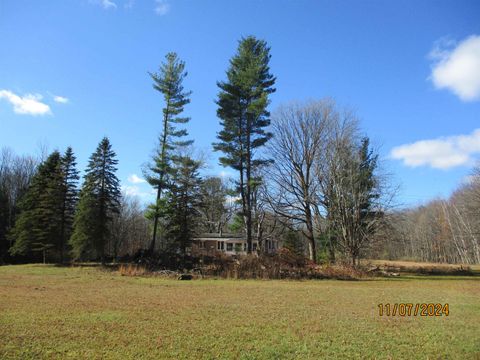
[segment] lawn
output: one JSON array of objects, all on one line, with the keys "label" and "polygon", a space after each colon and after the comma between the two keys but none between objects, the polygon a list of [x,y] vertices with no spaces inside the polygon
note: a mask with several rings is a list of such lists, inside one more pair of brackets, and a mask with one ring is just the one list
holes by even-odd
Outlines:
[{"label": "lawn", "polygon": [[[401,359],[480,359],[480,277],[406,277],[357,281],[320,280],[316,281],[210,280],[177,281],[151,277],[126,277],[114,272],[88,267],[67,268],[44,265],[0,266],[0,359],[28,358],[115,359],[214,359],[289,359],[354,358]],[[449,317],[379,317],[377,307],[379,303],[450,303]]]}]

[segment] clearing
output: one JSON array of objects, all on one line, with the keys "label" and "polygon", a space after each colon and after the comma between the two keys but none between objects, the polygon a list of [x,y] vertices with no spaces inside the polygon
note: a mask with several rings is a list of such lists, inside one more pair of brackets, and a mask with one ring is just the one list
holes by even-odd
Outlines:
[{"label": "clearing", "polygon": [[[322,280],[313,281],[209,280],[180,281],[151,277],[128,277],[94,267],[58,267],[46,265],[0,266],[0,359],[26,358],[179,359],[210,359],[214,358],[267,359],[371,358],[384,359],[440,358],[471,359],[480,358],[480,277],[452,276],[403,276],[395,278],[354,281]],[[382,303],[449,303],[450,316],[430,317],[379,317],[377,306]]]}]

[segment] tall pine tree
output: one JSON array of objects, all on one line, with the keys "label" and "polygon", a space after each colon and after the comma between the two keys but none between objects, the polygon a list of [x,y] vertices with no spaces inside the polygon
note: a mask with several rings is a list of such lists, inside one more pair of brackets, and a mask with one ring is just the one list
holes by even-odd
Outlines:
[{"label": "tall pine tree", "polygon": [[37,172],[34,176],[30,185],[19,206],[21,212],[10,235],[15,244],[10,249],[11,255],[26,255],[39,245],[53,247],[59,250],[59,245],[61,241],[62,193],[62,181],[61,158],[59,151],[54,151],[38,168]]},{"label": "tall pine tree", "polygon": [[119,181],[116,175],[117,166],[116,154],[112,149],[108,137],[102,139],[95,152],[91,155],[84,179],[77,211],[75,215],[73,233],[70,239],[70,243],[74,258],[100,258],[103,264],[105,261],[105,246],[109,233],[109,227],[113,214],[119,211],[121,194]]},{"label": "tall pine tree", "polygon": [[184,90],[182,83],[187,74],[185,70],[185,63],[179,59],[176,53],[171,52],[166,55],[166,61],[160,65],[159,73],[149,73],[154,82],[153,87],[163,95],[165,105],[163,109],[162,131],[159,140],[159,144],[153,159],[152,163],[149,167],[149,172],[146,176],[147,182],[157,190],[156,204],[154,208],[153,219],[154,222],[152,240],[150,246],[150,251],[154,252],[158,228],[158,223],[161,212],[161,200],[162,194],[166,187],[170,171],[172,156],[172,151],[179,146],[185,146],[193,142],[180,139],[188,135],[186,129],[177,129],[175,124],[186,124],[191,118],[179,116],[184,111],[184,106],[190,102],[189,96],[192,93]]},{"label": "tall pine tree", "polygon": [[272,135],[264,129],[270,124],[270,113],[266,110],[269,103],[269,95],[274,92],[275,77],[271,74],[269,68],[270,50],[265,41],[259,40],[250,35],[239,42],[237,53],[230,61],[230,67],[227,72],[227,81],[216,83],[220,89],[217,102],[218,107],[217,115],[223,128],[217,135],[219,142],[214,144],[214,150],[224,152],[219,162],[224,166],[231,167],[239,172],[239,179],[237,183],[242,202],[242,214],[246,230],[248,249],[249,254],[252,250],[252,218],[254,195],[254,189],[258,184],[258,179],[253,176],[255,169],[269,161],[255,156],[255,152],[269,140]]},{"label": "tall pine tree", "polygon": [[200,162],[194,160],[188,156],[179,156],[174,158],[174,165],[172,169],[171,180],[169,185],[168,202],[168,210],[166,230],[166,234],[173,246],[184,254],[189,246],[199,223],[200,214],[198,210],[201,202],[201,193],[200,191],[201,179],[199,175]]},{"label": "tall pine tree", "polygon": [[72,233],[73,222],[77,201],[78,203],[78,191],[77,186],[79,178],[79,173],[76,167],[76,160],[71,147],[68,147],[65,153],[61,159],[62,185],[62,205],[61,228],[61,234],[59,247],[60,253],[60,259],[62,263],[64,260],[64,253],[67,242]]}]

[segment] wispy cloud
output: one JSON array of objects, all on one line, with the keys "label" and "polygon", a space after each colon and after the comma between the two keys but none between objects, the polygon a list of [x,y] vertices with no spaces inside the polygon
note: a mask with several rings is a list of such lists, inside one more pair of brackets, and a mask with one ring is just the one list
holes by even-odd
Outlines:
[{"label": "wispy cloud", "polygon": [[103,9],[117,8],[117,7],[116,3],[110,0],[102,0],[101,2],[103,7],[105,8]]},{"label": "wispy cloud", "polygon": [[135,0],[127,0],[124,5],[124,8],[127,9],[132,9],[135,3]]},{"label": "wispy cloud", "polygon": [[48,105],[40,101],[42,98],[42,96],[38,94],[27,94],[22,97],[8,90],[0,90],[0,99],[4,99],[14,106],[13,107],[14,112],[18,114],[33,115],[42,115],[51,114],[51,109]]},{"label": "wispy cloud", "polygon": [[475,155],[480,154],[480,129],[476,129],[471,134],[445,137],[435,139],[423,140],[412,143],[399,146],[392,149],[391,156],[393,159],[402,160],[405,165],[411,167],[428,166],[433,168],[445,170],[451,168],[472,163]]},{"label": "wispy cloud", "polygon": [[127,180],[131,183],[135,184],[142,183],[146,183],[146,180],[141,178],[135,174],[130,174]]},{"label": "wispy cloud", "polygon": [[53,97],[53,98],[55,102],[65,104],[69,102],[69,99],[65,97],[56,95],[54,96]]},{"label": "wispy cloud", "polygon": [[116,9],[117,7],[117,3],[111,0],[90,0],[90,3],[98,5],[102,7],[107,10],[112,9]]},{"label": "wispy cloud", "polygon": [[457,44],[451,40],[447,40],[443,39],[437,42],[430,54],[430,58],[433,60],[432,71],[430,78],[437,89],[449,89],[464,101],[469,101],[480,100],[480,35],[472,35],[461,42]]},{"label": "wispy cloud", "polygon": [[168,13],[170,9],[170,4],[165,0],[155,0],[155,6],[154,10],[156,14],[162,16]]}]

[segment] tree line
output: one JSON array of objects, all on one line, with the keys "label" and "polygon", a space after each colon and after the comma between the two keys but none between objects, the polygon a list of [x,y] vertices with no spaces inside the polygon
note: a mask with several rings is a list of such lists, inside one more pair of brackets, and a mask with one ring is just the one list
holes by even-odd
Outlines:
[{"label": "tree line", "polygon": [[[411,229],[426,227],[418,224],[417,210],[399,212],[389,209],[392,194],[379,166],[379,158],[354,113],[338,106],[332,99],[285,104],[273,113],[269,112],[270,98],[275,91],[276,78],[270,71],[270,48],[265,41],[249,36],[240,40],[235,54],[230,60],[225,79],[218,82],[217,114],[221,127],[212,149],[220,154],[219,163],[233,170],[236,175],[229,181],[218,177],[201,175],[205,162],[196,152],[187,130],[190,118],[182,115],[192,93],[184,88],[183,82],[188,75],[185,64],[176,53],[167,53],[157,72],[150,72],[154,90],[159,91],[164,104],[160,124],[160,133],[154,154],[144,169],[144,177],[155,190],[156,200],[145,209],[137,200],[122,194],[116,173],[118,161],[108,138],[103,138],[89,160],[80,189],[75,157],[70,147],[63,153],[56,151],[40,161],[30,157],[15,156],[7,150],[3,151],[0,166],[0,253],[2,258],[24,256],[38,260],[46,255],[50,261],[115,259],[142,249],[149,254],[164,252],[187,254],[193,237],[200,233],[218,233],[233,232],[245,235],[248,253],[265,251],[270,245],[269,240],[281,240],[283,246],[300,255],[307,255],[313,262],[345,260],[356,266],[361,257],[380,255],[390,257],[420,257],[424,260],[478,262],[478,218],[472,216],[478,209],[478,201],[466,209],[452,200],[439,205],[451,235],[445,235],[445,246],[439,251],[429,232],[424,237],[412,236]],[[254,250],[254,240],[260,246]]]},{"label": "tree line", "polygon": [[474,169],[471,175],[465,183],[458,187],[448,199],[435,199],[417,207],[401,210],[392,214],[389,220],[386,234],[390,240],[381,244],[376,250],[377,256],[395,259],[408,259],[421,261],[454,263],[475,264],[480,264],[480,163]]}]

